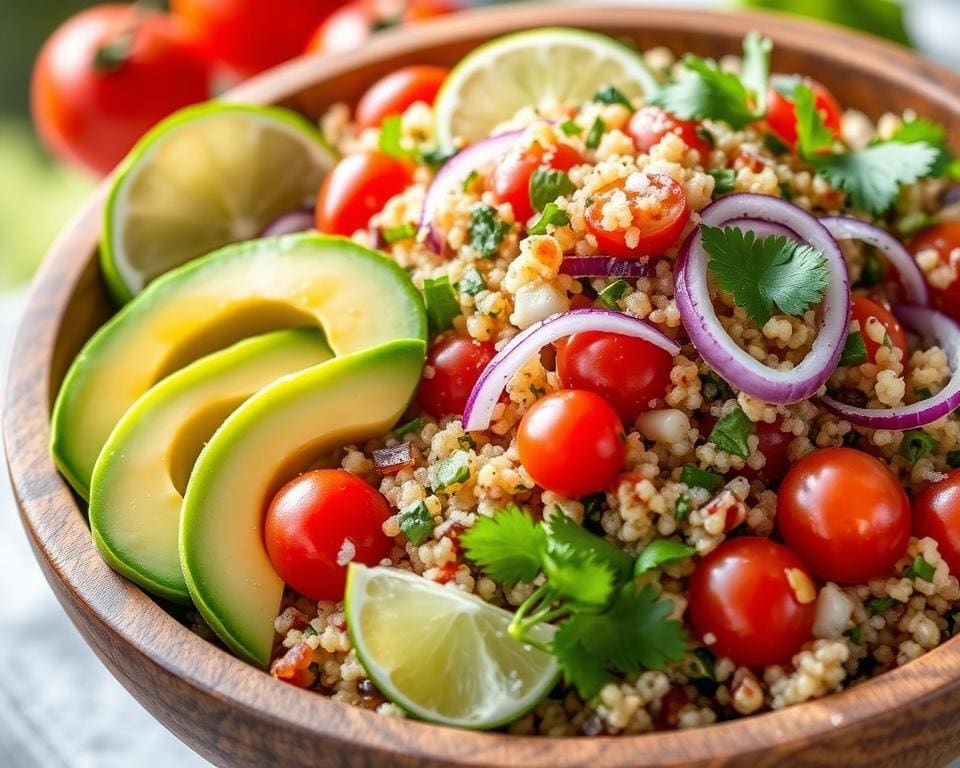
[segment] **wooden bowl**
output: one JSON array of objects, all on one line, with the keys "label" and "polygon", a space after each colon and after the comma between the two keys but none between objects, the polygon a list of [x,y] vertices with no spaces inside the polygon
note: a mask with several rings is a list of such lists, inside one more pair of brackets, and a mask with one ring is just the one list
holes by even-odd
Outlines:
[{"label": "wooden bowl", "polygon": [[[781,711],[692,731],[614,738],[545,739],[467,732],[381,717],[278,682],[195,635],[139,589],[113,572],[99,557],[92,544],[82,508],[55,469],[48,452],[50,404],[66,368],[83,342],[111,312],[95,258],[104,194],[102,187],[64,230],[40,270],[14,345],[3,422],[9,469],[27,533],[47,579],[73,622],[107,667],[155,717],[199,753],[219,766],[482,766],[750,766],[754,768],[821,766],[931,768],[960,751],[960,640],[953,639],[918,660],[837,695]],[[890,45],[836,28],[762,14],[726,14],[618,7],[552,7],[535,5],[487,10],[385,35],[349,56],[295,61],[242,87],[229,96],[236,101],[289,104],[316,118],[333,101],[353,102],[373,79],[408,63],[452,64],[475,45],[504,32],[556,22],[632,38],[643,48],[660,45],[714,57],[738,52],[743,33],[757,27],[775,40],[774,69],[804,72],[828,84],[843,104],[874,115],[911,108],[948,126],[956,150],[960,148],[960,76]]]}]

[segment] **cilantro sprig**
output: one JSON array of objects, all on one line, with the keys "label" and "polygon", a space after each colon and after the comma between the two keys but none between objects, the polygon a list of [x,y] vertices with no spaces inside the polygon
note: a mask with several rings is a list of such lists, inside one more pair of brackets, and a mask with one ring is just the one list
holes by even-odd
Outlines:
[{"label": "cilantro sprig", "polygon": [[[490,517],[482,517],[459,538],[468,557],[479,565],[491,579],[505,586],[534,581],[541,572],[545,579],[517,610],[508,630],[511,636],[555,655],[566,680],[586,698],[594,697],[617,674],[632,674],[646,668],[663,669],[669,662],[684,659],[687,649],[687,639],[681,623],[667,618],[673,608],[670,600],[660,599],[654,585],[638,587],[633,580],[634,562],[626,553],[556,511],[547,522],[538,523],[514,505]],[[545,646],[531,637],[532,628],[543,623],[555,623],[556,630],[551,641]]]}]

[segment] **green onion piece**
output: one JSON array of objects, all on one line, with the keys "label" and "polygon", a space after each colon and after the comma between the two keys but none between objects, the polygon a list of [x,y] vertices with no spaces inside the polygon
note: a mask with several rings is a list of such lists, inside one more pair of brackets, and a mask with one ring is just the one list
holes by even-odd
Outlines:
[{"label": "green onion piece", "polygon": [[862,643],[862,629],[858,626],[852,629],[846,634],[854,644],[859,645]]},{"label": "green onion piece", "polygon": [[914,393],[918,400],[923,400],[928,399],[934,395],[929,387],[919,387],[914,389]]},{"label": "green onion piece", "polygon": [[465,193],[469,191],[474,182],[479,178],[479,173],[475,170],[471,170],[470,172],[464,180],[462,188]]},{"label": "green onion piece", "polygon": [[868,358],[867,352],[864,340],[862,335],[858,330],[849,334],[840,358],[838,365],[847,367],[861,364],[867,362]]},{"label": "green onion piece", "polygon": [[922,555],[918,555],[907,570],[905,575],[909,578],[918,578],[928,582],[932,582],[935,573],[935,569]]},{"label": "green onion piece", "polygon": [[939,444],[938,440],[933,436],[921,429],[915,429],[905,433],[900,449],[900,454],[909,461],[914,466],[922,457],[927,455],[937,448]]},{"label": "green onion piece", "polygon": [[767,133],[763,139],[764,146],[772,153],[777,156],[786,154],[789,150],[789,146],[772,133]]},{"label": "green onion piece", "polygon": [[411,223],[406,223],[401,225],[383,230],[383,236],[387,243],[393,243],[412,238],[416,235],[417,229],[415,225]]},{"label": "green onion piece", "polygon": [[893,597],[888,596],[884,598],[876,598],[868,602],[867,606],[871,615],[877,615],[885,612],[897,604],[897,602]]},{"label": "green onion piece", "polygon": [[398,115],[393,115],[384,119],[381,125],[381,130],[379,140],[379,147],[380,151],[393,157],[402,158],[409,158],[413,153],[402,146],[402,118]]},{"label": "green onion piece", "polygon": [[710,170],[709,175],[715,179],[714,195],[723,195],[734,191],[735,187],[735,177],[736,175],[734,169],[724,169]]},{"label": "green onion piece", "polygon": [[708,440],[722,450],[745,459],[749,458],[751,452],[748,443],[748,437],[754,433],[754,425],[738,405],[736,408],[717,422],[710,434]]},{"label": "green onion piece", "polygon": [[438,169],[448,161],[452,157],[456,154],[456,150],[440,148],[434,148],[434,149],[422,151],[420,157],[424,163],[433,169]]},{"label": "green onion piece", "polygon": [[601,119],[597,117],[589,130],[589,131],[585,140],[585,146],[589,149],[595,149],[599,146],[602,136],[606,129],[605,125]]},{"label": "green onion piece", "polygon": [[459,291],[468,295],[474,296],[486,288],[485,280],[477,268],[471,266],[466,271],[457,285]]},{"label": "green onion piece", "polygon": [[564,171],[547,168],[537,168],[530,177],[529,184],[529,195],[532,206],[539,211],[543,211],[546,205],[560,197],[568,195],[577,189]]},{"label": "green onion piece", "polygon": [[604,307],[614,310],[618,308],[617,303],[626,293],[630,287],[629,283],[625,280],[621,279],[616,279],[606,287],[599,293],[597,298]]},{"label": "green onion piece", "polygon": [[555,227],[564,226],[569,223],[569,216],[557,206],[555,202],[550,202],[545,207],[539,219],[527,229],[527,235],[541,235],[547,233],[547,227],[551,225]]},{"label": "green onion piece", "polygon": [[461,314],[461,310],[457,295],[446,275],[435,279],[425,278],[423,291],[429,325],[432,333],[437,334],[452,328],[453,320]]},{"label": "green onion piece", "polygon": [[794,199],[794,193],[792,187],[786,182],[780,182],[778,185],[779,190],[782,198],[791,201]]},{"label": "green onion piece", "polygon": [[433,471],[435,481],[433,485],[433,490],[441,490],[464,482],[469,479],[470,474],[469,467],[469,456],[465,450],[457,450],[434,466]]},{"label": "green onion piece", "polygon": [[578,135],[581,133],[581,128],[574,120],[569,119],[561,123],[559,127],[564,134],[569,136]]},{"label": "green onion piece", "polygon": [[593,98],[593,101],[608,104],[620,104],[633,111],[633,106],[629,99],[618,89],[612,85],[607,85],[596,93]]},{"label": "green onion piece", "polygon": [[722,476],[713,472],[699,468],[691,464],[687,464],[682,468],[681,477],[681,481],[691,488],[702,488],[711,492],[715,492],[722,487],[724,480]]},{"label": "green onion piece", "polygon": [[650,570],[681,561],[693,555],[697,551],[694,547],[676,541],[665,539],[658,539],[649,543],[642,551],[635,562],[634,575],[638,576]]},{"label": "green onion piece", "polygon": [[682,522],[688,519],[691,511],[691,503],[689,498],[684,495],[677,500],[675,507],[675,520],[678,522]]},{"label": "green onion piece", "polygon": [[423,500],[419,500],[404,508],[399,514],[399,523],[400,529],[406,536],[411,543],[417,546],[423,543],[433,532],[435,525],[435,520]]},{"label": "green onion piece", "polygon": [[395,428],[394,432],[398,436],[403,436],[410,433],[419,433],[424,425],[423,417],[417,417]]}]

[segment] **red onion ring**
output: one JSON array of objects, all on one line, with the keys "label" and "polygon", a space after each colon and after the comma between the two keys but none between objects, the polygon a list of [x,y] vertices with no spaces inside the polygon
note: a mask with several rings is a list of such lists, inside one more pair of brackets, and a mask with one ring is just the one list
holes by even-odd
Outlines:
[{"label": "red onion ring", "polygon": [[575,277],[595,277],[632,278],[649,277],[655,275],[655,259],[626,259],[615,257],[598,256],[598,257],[566,257],[560,266],[560,272]]},{"label": "red onion ring", "polygon": [[500,396],[514,374],[546,345],[571,334],[588,331],[600,331],[631,336],[643,339],[674,356],[680,353],[680,345],[647,322],[619,312],[600,309],[581,309],[553,315],[531,326],[513,338],[495,356],[481,374],[473,388],[463,413],[463,428],[467,431],[478,431],[487,429]]},{"label": "red onion ring", "polygon": [[823,252],[833,278],[825,293],[823,317],[820,330],[809,353],[793,370],[773,369],[754,358],[731,339],[719,321],[709,293],[707,266],[709,257],[703,247],[699,229],[694,231],[683,246],[677,267],[676,299],[684,325],[692,342],[706,362],[737,389],[768,403],[783,404],[798,402],[811,397],[827,380],[839,361],[848,332],[850,313],[850,294],[845,262],[836,241],[816,218],[793,204],[772,196],[753,194],[737,194],[722,198],[709,206],[701,213],[701,224],[709,226],[736,226],[738,221],[755,220],[778,225],[794,232],[799,239]]},{"label": "red onion ring", "polygon": [[866,222],[851,217],[833,216],[821,218],[820,222],[836,240],[850,239],[859,240],[879,249],[894,267],[898,273],[905,290],[907,302],[912,304],[929,305],[929,290],[924,276],[916,262],[900,241],[884,230]]},{"label": "red onion ring", "polygon": [[315,227],[315,211],[305,207],[291,210],[277,217],[262,231],[260,237],[270,237],[307,231]]},{"label": "red onion ring", "polygon": [[908,430],[929,425],[960,407],[960,325],[944,314],[925,306],[903,304],[894,307],[895,316],[907,327],[925,337],[931,338],[946,353],[953,375],[943,390],[928,399],[909,405],[886,409],[861,408],[847,405],[829,396],[821,397],[822,401],[829,409],[848,421],[859,426],[878,429]]}]

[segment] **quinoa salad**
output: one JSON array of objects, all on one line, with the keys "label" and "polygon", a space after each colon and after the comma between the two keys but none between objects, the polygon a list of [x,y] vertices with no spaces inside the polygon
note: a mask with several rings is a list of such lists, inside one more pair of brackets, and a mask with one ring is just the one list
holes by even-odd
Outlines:
[{"label": "quinoa salad", "polygon": [[[309,189],[264,219],[260,239],[159,268],[132,286],[130,266],[108,267],[135,296],[78,358],[57,403],[53,452],[65,475],[90,502],[93,538],[113,568],[161,598],[192,607],[194,629],[285,682],[387,716],[545,736],[614,735],[703,726],[824,697],[916,659],[954,635],[960,598],[960,211],[953,183],[960,175],[943,127],[917,114],[869,116],[838,104],[829,87],[800,73],[770,73],[771,42],[756,32],[745,38],[743,55],[716,62],[664,49],[637,51],[594,33],[546,28],[492,41],[452,69],[410,66],[373,83],[358,105],[335,104],[319,120],[325,153]],[[267,334],[190,354],[162,349],[163,371],[143,374],[139,399],[109,416],[86,478],[68,443],[70,411],[96,366],[136,328],[175,314],[218,311],[201,285],[205,271],[222,286],[260,269],[261,282],[290,270],[289,288],[243,288],[239,301],[296,307],[241,335]],[[161,463],[171,505],[151,542],[142,543],[143,492],[130,484],[138,431],[159,443],[160,421],[171,424]],[[554,79],[541,89],[505,87],[494,108],[475,94],[521,67]],[[578,65],[522,59],[542,46]],[[201,385],[231,402],[227,409],[197,400]],[[331,304],[332,284],[353,298]]]}]

